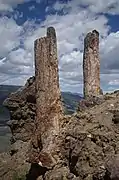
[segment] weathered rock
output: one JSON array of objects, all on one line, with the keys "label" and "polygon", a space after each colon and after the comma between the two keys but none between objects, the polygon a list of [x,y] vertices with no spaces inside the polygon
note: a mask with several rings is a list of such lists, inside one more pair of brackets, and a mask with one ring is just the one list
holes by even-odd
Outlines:
[{"label": "weathered rock", "polygon": [[[12,144],[10,154],[14,160],[16,158],[18,159],[17,163],[19,164],[20,157],[22,158],[21,163],[27,164],[26,161],[28,161],[28,152],[31,152],[32,163],[39,163],[39,160],[43,166],[52,166],[53,162],[57,162],[58,157],[57,152],[57,148],[55,148],[56,142],[55,144],[55,139],[59,132],[59,121],[62,116],[61,96],[59,88],[58,71],[57,51],[56,38],[55,32],[53,28],[49,28],[47,33],[47,37],[43,38],[46,42],[38,44],[36,39],[36,56],[40,54],[41,60],[38,58],[36,59],[36,77],[32,77],[28,79],[24,87],[20,89],[16,92],[9,95],[9,97],[5,100],[4,105],[9,109],[10,113],[11,119],[8,123],[12,133],[12,137],[11,140]],[[46,52],[42,50],[39,53],[39,47],[43,48],[44,45],[46,49]],[[23,152],[23,148],[21,148],[21,145],[25,145],[28,149]],[[25,158],[25,162],[23,163],[24,159],[20,154],[23,153]],[[41,64],[40,70],[37,71],[37,67],[38,69]],[[8,162],[12,164],[15,160]],[[32,139],[32,144],[28,142]],[[38,60],[42,61],[39,64]],[[41,90],[44,89],[44,92]]]},{"label": "weathered rock", "polygon": [[115,124],[118,124],[119,122],[119,111],[115,111],[113,117],[113,119],[112,119]]},{"label": "weathered rock", "polygon": [[25,142],[19,141],[19,142],[17,141],[14,145],[14,150],[16,150],[16,152],[12,156],[9,154],[8,153],[4,154],[0,154],[0,180],[8,180],[21,179],[25,179],[26,175],[29,171],[30,167],[30,164],[26,162],[26,155],[28,150],[29,144],[31,142]]},{"label": "weathered rock", "polygon": [[76,176],[71,173],[70,172],[68,168],[69,167],[63,167],[61,168],[52,170],[52,171],[47,172],[44,178],[46,179],[44,180],[71,180]]},{"label": "weathered rock", "polygon": [[84,97],[87,98],[89,96],[96,96],[100,94],[102,94],[100,87],[100,69],[99,52],[99,33],[95,30],[91,31],[93,32],[88,33],[84,41],[84,50],[83,63],[83,67],[84,85]]},{"label": "weathered rock", "polygon": [[[61,146],[61,151],[64,155],[64,159],[68,166],[70,170],[70,172],[74,174],[77,178],[73,179],[88,180],[103,180],[107,179],[111,180],[118,179],[118,168],[119,146],[119,142],[118,144],[119,136],[119,126],[113,122],[113,113],[118,112],[119,104],[119,95],[115,94],[116,95],[112,94],[113,99],[105,100],[105,99],[97,105],[87,108],[83,111],[78,113],[71,117],[68,123],[64,127],[62,131],[63,135],[61,139],[63,140],[63,144]],[[110,107],[111,109],[113,111],[110,111]]]},{"label": "weathered rock", "polygon": [[43,180],[42,176],[41,176],[36,179],[38,180]]},{"label": "weathered rock", "polygon": [[[8,156],[8,158],[5,163],[4,160],[5,159],[7,158],[3,156],[3,159],[2,166],[0,170],[0,179],[3,180],[12,180],[15,178],[25,177],[28,172],[30,168],[30,165],[27,161],[26,163],[28,150],[30,146],[30,141],[34,131],[35,107],[36,106],[35,95],[35,86],[34,82],[36,78],[32,77],[27,82],[24,87],[18,90],[17,92],[10,94],[8,98],[4,101],[4,105],[9,109],[10,113],[11,120],[7,123],[10,128],[12,133],[11,144],[10,152]],[[29,99],[29,97],[34,97]]]},{"label": "weathered rock", "polygon": [[85,111],[85,110],[95,106],[98,105],[102,104],[105,100],[103,96],[101,95],[99,96],[90,96],[85,99],[82,99],[79,103],[78,107],[78,111]]},{"label": "weathered rock", "polygon": [[54,153],[55,147],[55,139],[59,132],[59,123],[62,116],[61,95],[59,87],[58,65],[57,52],[56,36],[54,28],[51,27],[47,29],[47,36],[36,40],[35,43],[35,73],[36,101],[36,131],[37,135],[41,138],[42,149],[39,153],[39,160],[43,165],[44,166],[48,167],[53,166],[55,162],[56,164],[55,151]]},{"label": "weathered rock", "polygon": [[[15,93],[11,94],[5,102],[6,106],[9,108],[11,116],[11,121],[8,123],[12,132],[12,140],[11,155],[0,155],[0,180],[13,180],[16,176],[17,172],[17,178],[25,177],[29,180],[98,180],[119,180],[119,102],[119,92],[117,91],[113,93],[101,96],[91,86],[87,86],[88,90],[88,96],[80,102],[79,110],[71,116],[62,116],[62,110],[60,98],[60,94],[58,80],[58,65],[56,53],[56,36],[53,28],[48,28],[47,37],[41,38],[40,40],[36,40],[35,49],[36,63],[36,83],[34,78],[30,78],[26,83],[25,87]],[[94,44],[99,43],[94,40],[91,33],[90,35],[92,39],[88,45],[92,57],[95,50]],[[29,160],[27,155],[28,151],[32,153],[30,157],[32,164],[27,163]],[[93,87],[99,87],[98,81],[95,82]],[[97,37],[97,32],[93,31],[93,35]],[[95,94],[89,94],[93,92]]]},{"label": "weathered rock", "polygon": [[10,152],[7,157],[7,159],[6,160],[6,155],[0,156],[1,160],[0,175],[0,179],[3,180],[12,180],[19,177],[20,178],[24,176],[25,177],[28,172],[30,168],[30,165],[27,161],[26,163],[28,150],[30,146],[30,141],[34,131],[34,125],[36,105],[35,96],[35,79],[34,77],[27,79],[27,82],[24,87],[19,89],[17,92],[10,94],[8,98],[4,101],[4,106],[5,106],[9,109],[10,113],[11,120],[7,123],[11,130],[12,134]]},{"label": "weathered rock", "polygon": [[119,155],[115,155],[115,157],[110,158],[110,159],[107,163],[107,175],[109,176],[111,180],[119,180]]},{"label": "weathered rock", "polygon": [[20,89],[16,92],[9,95],[9,96],[4,102],[4,106],[5,106],[9,109],[10,113],[10,117],[11,119],[8,123],[9,128],[10,127],[12,134],[12,142],[16,142],[18,140],[26,141],[30,140],[33,133],[34,128],[35,110],[36,106],[35,89],[35,79],[36,78],[32,77],[28,79],[27,82],[24,87]]}]

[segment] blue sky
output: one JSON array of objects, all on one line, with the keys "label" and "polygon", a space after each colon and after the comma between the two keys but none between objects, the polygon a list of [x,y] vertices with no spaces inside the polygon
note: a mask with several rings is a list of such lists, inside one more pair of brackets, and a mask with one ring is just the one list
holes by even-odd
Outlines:
[{"label": "blue sky", "polygon": [[88,32],[94,29],[98,30],[100,34],[100,51],[101,73],[101,87],[105,92],[114,90],[119,88],[119,25],[118,21],[119,17],[119,0],[102,0],[98,1],[92,0],[69,0],[71,1],[46,0],[0,0],[0,44],[0,84],[4,84],[23,85],[30,76],[34,75],[34,53],[33,48],[34,40],[43,36],[46,34],[46,30],[48,26],[54,26],[56,30],[57,35],[58,53],[59,64],[60,86],[62,91],[82,92],[83,84],[82,68],[83,52],[83,42],[84,38]]}]

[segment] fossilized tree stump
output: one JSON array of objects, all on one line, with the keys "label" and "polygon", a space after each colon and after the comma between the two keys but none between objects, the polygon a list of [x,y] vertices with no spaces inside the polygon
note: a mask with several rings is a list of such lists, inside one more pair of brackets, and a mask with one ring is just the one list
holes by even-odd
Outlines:
[{"label": "fossilized tree stump", "polygon": [[55,139],[59,132],[59,122],[62,115],[61,96],[59,85],[58,67],[57,50],[56,35],[55,30],[52,26],[47,29],[47,36],[36,40],[35,43],[35,63],[36,93],[36,127],[40,134],[42,147],[39,158],[41,163],[44,165],[42,166],[48,167],[55,163],[55,159],[53,155],[54,154],[55,146]]},{"label": "fossilized tree stump", "polygon": [[96,30],[92,30],[94,31],[88,33],[84,40],[84,49],[83,64],[83,68],[84,86],[84,97],[86,98],[90,96],[95,96],[99,95],[101,90],[100,89],[100,68],[99,51],[99,34]]}]

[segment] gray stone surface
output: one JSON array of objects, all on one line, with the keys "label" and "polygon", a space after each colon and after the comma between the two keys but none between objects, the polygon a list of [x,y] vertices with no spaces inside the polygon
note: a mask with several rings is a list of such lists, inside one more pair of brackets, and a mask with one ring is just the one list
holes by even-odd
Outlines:
[{"label": "gray stone surface", "polygon": [[84,47],[83,64],[83,68],[84,86],[84,97],[87,98],[89,96],[96,96],[100,94],[102,94],[100,87],[100,67],[99,50],[99,33],[95,30],[91,31],[93,32],[89,32],[85,38],[84,43]]},{"label": "gray stone surface", "polygon": [[49,27],[47,30],[47,36],[36,40],[35,43],[35,73],[36,101],[36,136],[40,139],[40,143],[41,144],[37,143],[38,145],[37,149],[42,149],[39,153],[39,160],[37,161],[41,161],[43,165],[44,166],[48,167],[53,166],[56,162],[55,141],[56,136],[59,134],[59,126],[60,120],[62,117],[61,92],[60,94],[59,83],[58,67],[57,50],[57,46],[55,29],[53,27]]}]

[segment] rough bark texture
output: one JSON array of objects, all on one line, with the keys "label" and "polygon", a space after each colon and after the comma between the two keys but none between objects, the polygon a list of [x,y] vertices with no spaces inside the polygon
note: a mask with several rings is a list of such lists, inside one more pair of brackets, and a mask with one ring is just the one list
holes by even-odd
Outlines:
[{"label": "rough bark texture", "polygon": [[[59,122],[61,118],[62,114],[61,97],[59,86],[58,66],[57,51],[56,36],[54,28],[51,27],[47,29],[47,37],[40,38],[35,41],[35,76],[36,80],[35,84],[36,88],[36,131],[39,132],[38,135],[41,139],[40,138],[41,145],[39,145],[43,147],[39,147],[42,149],[40,153],[39,159],[44,166],[52,166],[52,162],[54,164],[56,160],[53,156],[55,144],[55,139],[59,132]],[[47,155],[47,161],[46,163],[45,159]]]},{"label": "rough bark texture", "polygon": [[100,69],[99,52],[99,33],[95,30],[91,31],[93,32],[88,33],[84,41],[84,52],[83,63],[83,67],[84,85],[84,97],[86,98],[90,96],[96,96],[100,94]]}]

